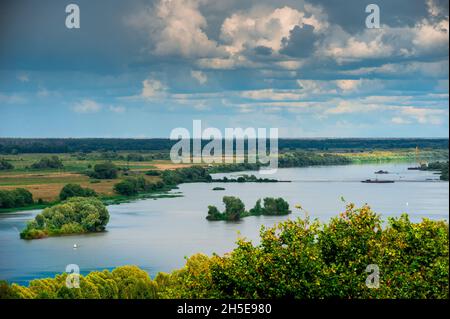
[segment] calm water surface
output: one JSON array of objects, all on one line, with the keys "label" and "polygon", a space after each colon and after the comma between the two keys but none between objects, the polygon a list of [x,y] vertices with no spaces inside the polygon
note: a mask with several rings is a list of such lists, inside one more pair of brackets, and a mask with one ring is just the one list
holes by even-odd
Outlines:
[{"label": "calm water surface", "polygon": [[[233,249],[238,234],[257,242],[261,225],[270,226],[285,219],[303,216],[302,212],[295,211],[288,217],[249,217],[237,223],[219,222],[209,222],[205,219],[208,204],[223,208],[221,200],[224,195],[239,196],[249,210],[259,197],[284,197],[293,208],[295,204],[300,204],[309,212],[310,216],[325,221],[341,212],[345,205],[340,199],[342,195],[348,202],[354,202],[359,205],[367,203],[377,212],[385,216],[397,216],[406,211],[415,222],[424,217],[449,220],[449,183],[438,181],[438,176],[430,172],[407,171],[408,164],[373,164],[343,166],[279,169],[277,174],[268,177],[293,181],[289,183],[274,183],[182,184],[176,192],[180,192],[185,196],[176,198],[149,199],[108,207],[111,216],[106,233],[51,238],[29,241],[19,240],[19,231],[24,228],[26,221],[33,218],[39,211],[32,211],[0,215],[0,279],[26,284],[30,279],[50,276],[64,271],[67,264],[78,264],[83,274],[93,270],[109,269],[126,264],[135,264],[146,270],[153,276],[160,271],[169,272],[184,265],[184,257],[198,252],[222,254]],[[377,177],[372,173],[379,169],[388,170],[391,174],[377,176],[381,179],[395,179],[395,184],[362,184],[360,180]],[[211,191],[214,186],[224,186],[226,191]],[[241,173],[216,174],[216,176],[237,176]],[[78,249],[73,249],[74,244],[78,244]]]}]

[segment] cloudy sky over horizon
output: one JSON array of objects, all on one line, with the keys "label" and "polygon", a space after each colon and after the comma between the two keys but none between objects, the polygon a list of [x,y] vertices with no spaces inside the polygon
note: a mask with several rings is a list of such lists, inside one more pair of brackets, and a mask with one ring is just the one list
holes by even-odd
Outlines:
[{"label": "cloudy sky over horizon", "polygon": [[[449,27],[448,0],[320,0],[312,1],[294,0],[222,0],[48,1],[5,0],[0,3],[0,137],[168,137],[172,129],[178,127],[191,128],[193,119],[202,120],[204,127],[278,127],[281,137],[448,137],[449,109]],[[381,8],[381,29],[366,29],[365,6],[374,2]],[[70,3],[78,4],[81,11],[81,29],[66,29],[65,6]]]}]

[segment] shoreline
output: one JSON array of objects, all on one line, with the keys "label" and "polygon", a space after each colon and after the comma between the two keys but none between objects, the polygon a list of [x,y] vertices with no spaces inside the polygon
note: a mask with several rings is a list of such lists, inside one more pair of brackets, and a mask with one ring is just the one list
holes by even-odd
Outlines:
[{"label": "shoreline", "polygon": [[[118,205],[135,201],[148,199],[171,198],[182,197],[185,195],[177,194],[171,194],[170,191],[178,189],[179,185],[184,184],[190,184],[188,183],[182,183],[173,186],[169,186],[165,189],[146,193],[142,193],[134,196],[117,195],[98,197],[106,206],[113,205]],[[349,164],[319,165],[315,165],[292,167],[279,167],[279,169],[305,168],[316,167],[342,166],[355,165],[386,164],[398,163],[400,164],[409,163],[413,164],[415,162],[410,158],[369,159],[362,161],[356,159],[349,156],[349,157],[352,162]],[[0,209],[0,215],[12,213],[32,211],[33,210],[41,210],[55,205],[61,203],[61,200],[48,203],[40,204],[35,204],[23,207]],[[246,171],[241,171],[237,170],[237,171],[211,173],[211,175],[217,174],[250,173],[256,173],[260,170]],[[211,183],[225,184],[230,183],[238,183],[237,181],[227,182],[213,180]],[[293,181],[277,180],[276,183],[289,183]],[[252,182],[250,181],[242,183],[266,183],[271,184],[276,182]],[[429,160],[438,161],[447,160],[442,158],[435,158]],[[449,182],[444,180],[437,180],[435,181],[426,181],[429,182]]]}]

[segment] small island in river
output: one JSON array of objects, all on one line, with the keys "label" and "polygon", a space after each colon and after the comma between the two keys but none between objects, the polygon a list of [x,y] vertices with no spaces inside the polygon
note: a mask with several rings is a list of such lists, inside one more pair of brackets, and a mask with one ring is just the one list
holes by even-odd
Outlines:
[{"label": "small island in river", "polygon": [[99,232],[104,231],[109,219],[109,213],[104,204],[99,199],[92,197],[87,198],[81,197],[73,197],[62,203],[45,209],[44,208],[43,212],[37,215],[34,220],[29,222],[24,230],[20,234],[21,239],[38,239],[53,236],[94,232]]},{"label": "small island in river", "polygon": [[211,221],[223,220],[228,221],[237,221],[244,217],[265,215],[278,216],[287,215],[291,213],[289,209],[289,204],[282,198],[264,198],[262,206],[261,203],[261,199],[258,200],[253,208],[248,211],[245,210],[245,206],[241,199],[233,196],[223,196],[223,202],[225,205],[225,212],[220,212],[216,206],[208,206],[208,214],[206,218]]}]

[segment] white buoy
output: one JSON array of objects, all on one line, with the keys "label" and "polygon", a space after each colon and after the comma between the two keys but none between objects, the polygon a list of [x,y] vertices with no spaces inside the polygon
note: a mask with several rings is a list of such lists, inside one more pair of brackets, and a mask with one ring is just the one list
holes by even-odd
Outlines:
[{"label": "white buoy", "polygon": [[73,247],[75,249],[77,249],[78,245],[77,247],[77,244],[74,244]]}]

